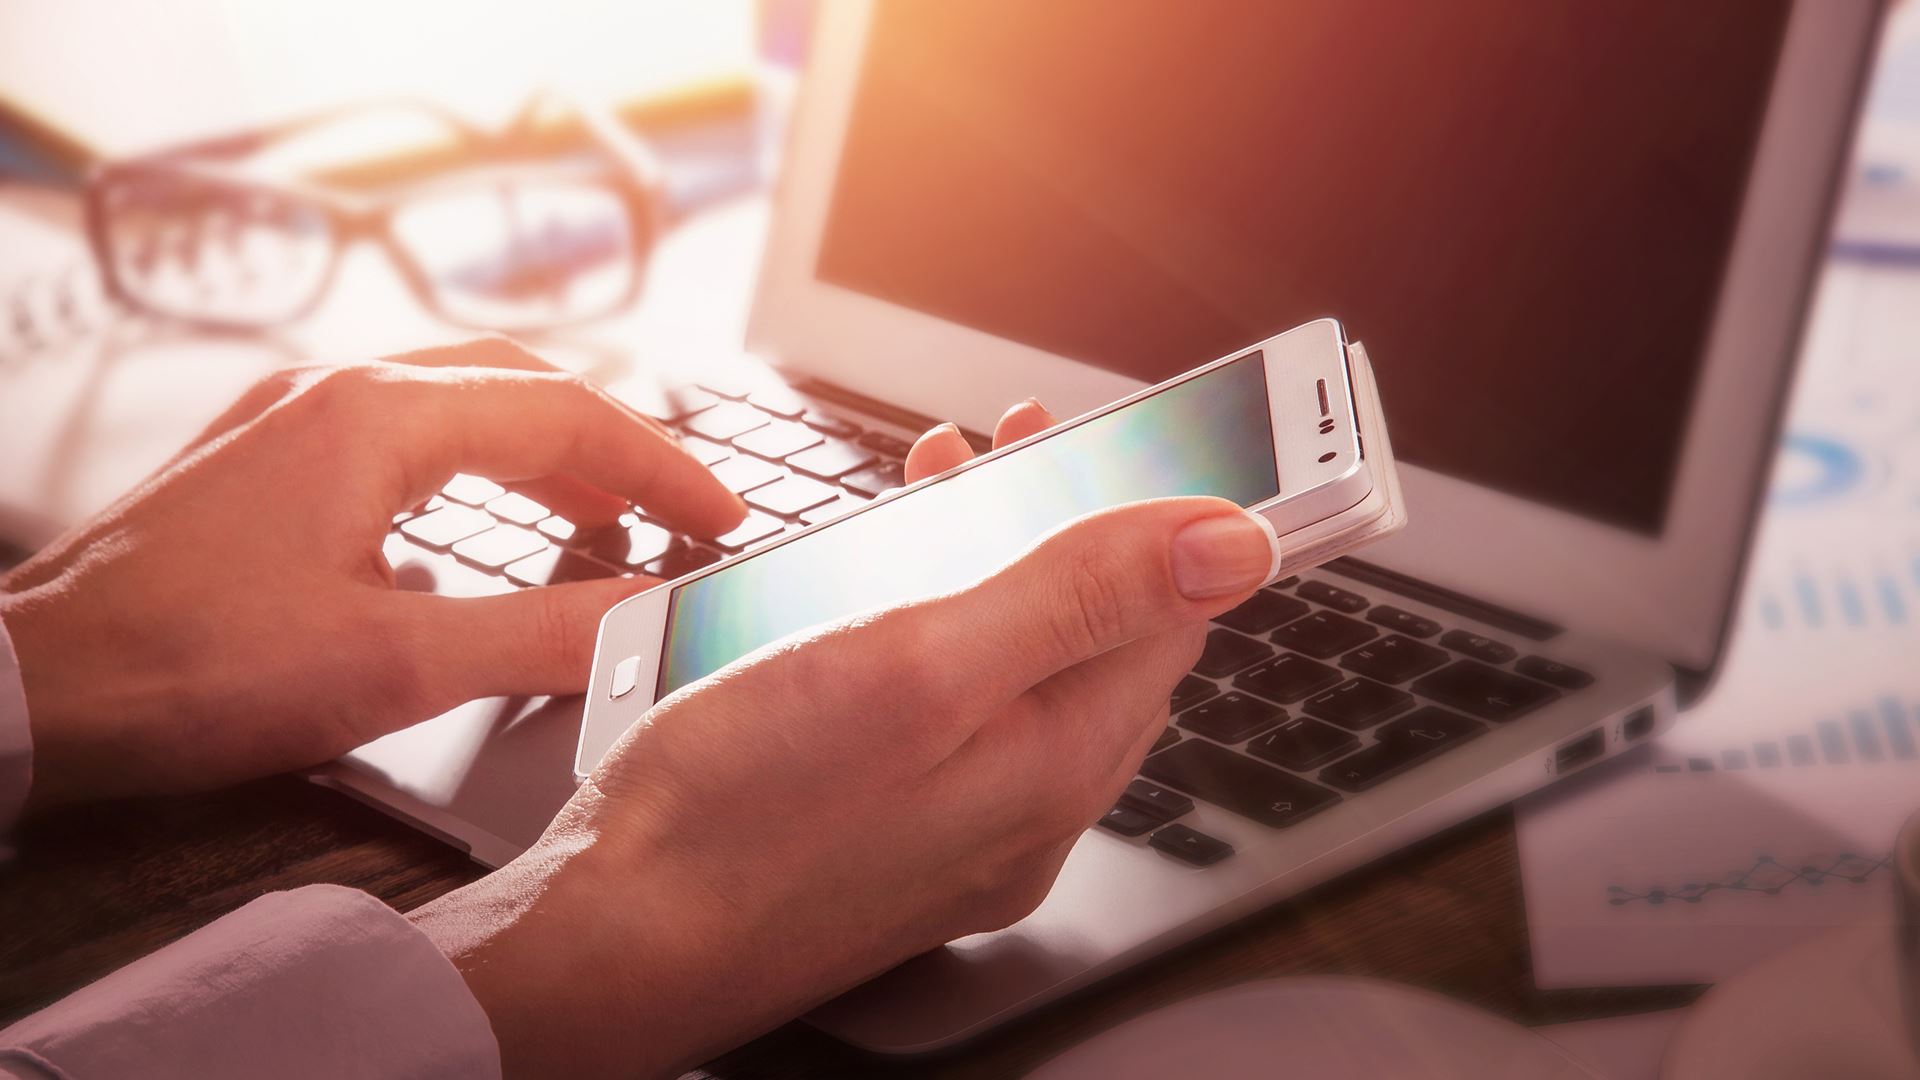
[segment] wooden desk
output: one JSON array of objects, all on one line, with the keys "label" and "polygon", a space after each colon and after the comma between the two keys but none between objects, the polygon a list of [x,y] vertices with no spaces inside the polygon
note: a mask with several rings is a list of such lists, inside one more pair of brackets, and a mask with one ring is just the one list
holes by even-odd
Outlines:
[{"label": "wooden desk", "polygon": [[[795,1022],[723,1056],[697,1075],[728,1079],[876,1075],[991,1078],[1017,1075],[1075,1043],[1132,1015],[1200,992],[1267,976],[1309,973],[1364,974],[1423,986],[1531,1025],[1684,1006],[1700,988],[1544,992],[1534,989],[1511,817],[1504,812],[1484,817],[1085,992],[957,1051],[929,1060],[895,1063],[871,1059]],[[0,1023],[27,1013],[267,892],[327,881],[362,888],[405,911],[478,876],[479,869],[458,852],[342,797],[292,778],[278,778],[211,795],[84,808],[32,823],[16,837],[17,856],[0,877]]]}]

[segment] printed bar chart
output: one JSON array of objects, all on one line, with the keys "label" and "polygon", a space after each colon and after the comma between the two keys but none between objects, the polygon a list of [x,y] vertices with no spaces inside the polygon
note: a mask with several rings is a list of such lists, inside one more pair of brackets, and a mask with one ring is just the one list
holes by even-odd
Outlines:
[{"label": "printed bar chart", "polygon": [[1791,733],[1777,739],[1757,739],[1747,745],[1723,748],[1716,757],[1695,753],[1682,758],[1656,758],[1652,765],[1653,772],[1670,773],[1825,766],[1866,765],[1890,762],[1912,763],[1920,759],[1914,724],[1920,720],[1920,705],[1909,706],[1890,693],[1871,704],[1850,708],[1842,716],[1815,719],[1808,733]]}]

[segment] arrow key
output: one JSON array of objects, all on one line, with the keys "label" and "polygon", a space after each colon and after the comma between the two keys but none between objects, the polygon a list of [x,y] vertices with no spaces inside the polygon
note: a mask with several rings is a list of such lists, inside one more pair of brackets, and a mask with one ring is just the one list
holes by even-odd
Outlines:
[{"label": "arrow key", "polygon": [[1195,866],[1207,866],[1231,856],[1234,851],[1232,845],[1182,825],[1174,824],[1161,829],[1150,837],[1149,842],[1151,846]]}]

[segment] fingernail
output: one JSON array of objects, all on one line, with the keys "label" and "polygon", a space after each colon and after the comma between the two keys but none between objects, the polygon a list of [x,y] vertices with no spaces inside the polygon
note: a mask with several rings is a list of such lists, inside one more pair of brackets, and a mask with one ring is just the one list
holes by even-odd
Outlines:
[{"label": "fingernail", "polygon": [[964,438],[961,434],[960,430],[955,422],[946,422],[936,426],[935,431],[949,431],[954,435]]},{"label": "fingernail", "polygon": [[1263,516],[1244,511],[1237,514],[1218,514],[1189,523],[1173,537],[1170,564],[1178,590],[1189,599],[1204,599],[1251,590],[1277,578],[1280,566],[1279,541],[1270,523]]}]

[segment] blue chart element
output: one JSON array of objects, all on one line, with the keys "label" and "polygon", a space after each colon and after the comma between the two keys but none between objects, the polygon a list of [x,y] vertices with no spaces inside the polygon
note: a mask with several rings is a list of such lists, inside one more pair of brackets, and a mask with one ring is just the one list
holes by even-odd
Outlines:
[{"label": "blue chart element", "polygon": [[1782,462],[1770,500],[1777,506],[1804,506],[1834,498],[1860,486],[1866,474],[1865,461],[1854,449],[1829,437],[1806,434],[1789,434],[1782,439],[1781,453],[1788,459]]},{"label": "blue chart element", "polygon": [[[1911,723],[1907,704],[1889,693],[1869,705],[1848,709],[1844,723],[1837,719],[1816,719],[1812,734],[1795,733],[1784,736],[1786,754],[1782,756],[1780,740],[1757,740],[1751,744],[1751,756],[1746,747],[1725,748],[1720,753],[1720,770],[1744,770],[1751,766],[1761,769],[1780,768],[1784,761],[1795,767],[1891,762],[1913,762],[1920,759],[1915,727],[1920,727],[1920,705],[1914,709]],[[1673,761],[1653,764],[1653,771],[1661,773],[1710,772],[1717,768],[1712,757],[1692,756],[1683,763]]]},{"label": "blue chart element", "polygon": [[1769,630],[1838,628],[1869,630],[1882,625],[1900,626],[1908,622],[1909,611],[1920,605],[1920,558],[1915,558],[1911,586],[1884,569],[1872,571],[1866,576],[1856,576],[1842,569],[1821,576],[1806,568],[1799,568],[1773,582],[1757,587],[1754,601],[1760,624]]},{"label": "blue chart element", "polygon": [[1767,855],[1758,856],[1752,867],[1716,882],[1684,884],[1676,888],[1654,886],[1639,890],[1618,886],[1608,886],[1609,905],[1621,906],[1637,902],[1659,905],[1671,900],[1695,904],[1714,892],[1744,892],[1772,896],[1797,882],[1817,887],[1832,879],[1863,885],[1873,874],[1891,864],[1891,855],[1875,858],[1842,852],[1822,867],[1810,860],[1796,870]]}]

